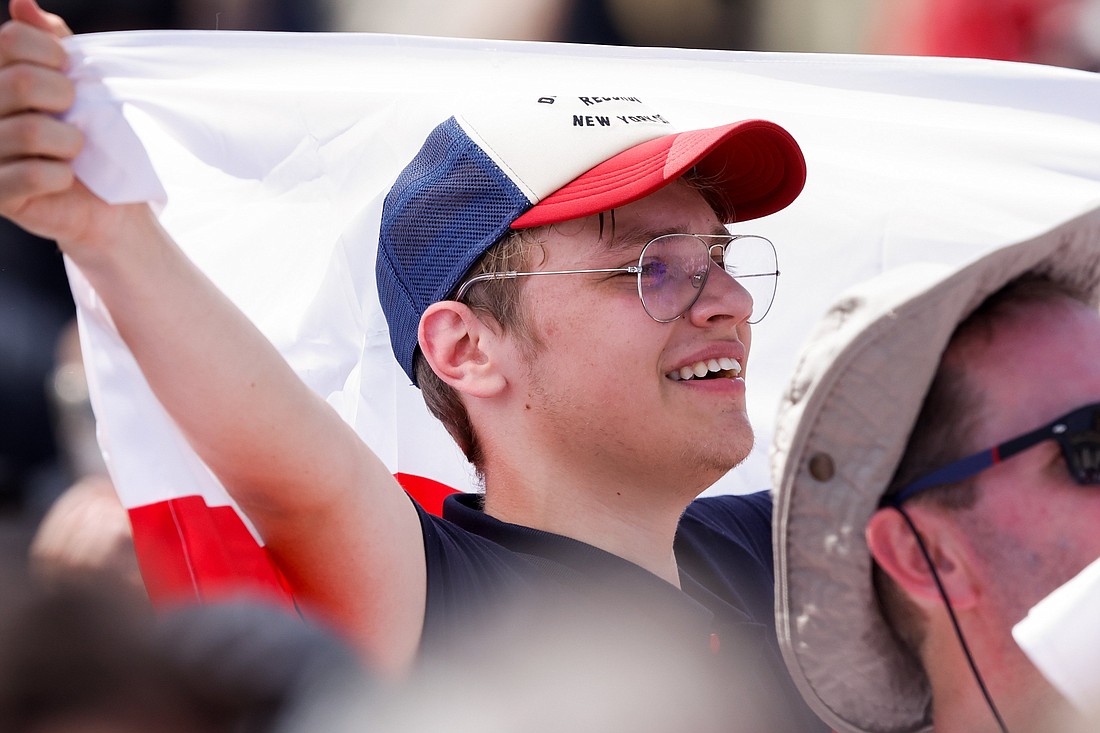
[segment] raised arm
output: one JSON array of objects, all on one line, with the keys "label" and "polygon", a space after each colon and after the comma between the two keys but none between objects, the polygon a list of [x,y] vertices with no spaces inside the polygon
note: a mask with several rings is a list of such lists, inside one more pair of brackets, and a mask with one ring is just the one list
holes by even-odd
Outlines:
[{"label": "raised arm", "polygon": [[300,597],[343,630],[382,669],[401,670],[418,646],[425,601],[424,547],[415,510],[385,466],[324,401],[301,382],[270,343],[184,255],[145,205],[108,206],[73,177],[71,162],[83,143],[79,131],[52,116],[70,107],[75,90],[63,73],[66,57],[57,38],[69,32],[61,20],[40,10],[33,0],[11,0],[12,21],[0,28],[0,214],[38,235],[55,240],[92,283],[154,391],[195,449],[254,523]]}]

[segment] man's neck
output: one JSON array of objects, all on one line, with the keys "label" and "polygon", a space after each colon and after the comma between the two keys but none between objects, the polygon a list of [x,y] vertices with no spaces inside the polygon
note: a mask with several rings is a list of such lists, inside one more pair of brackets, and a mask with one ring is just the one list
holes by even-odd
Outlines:
[{"label": "man's neck", "polygon": [[[984,633],[971,626],[968,630],[964,620],[964,632],[991,698],[1009,733],[1046,733],[1050,731],[1077,731],[1078,717],[1067,703],[1029,662],[1007,633]],[[945,632],[940,651],[929,649],[923,656],[932,689],[933,707],[933,723],[936,733],[1000,733],[1002,729],[984,696],[951,630],[949,638]]]},{"label": "man's neck", "polygon": [[634,486],[616,485],[603,480],[581,483],[567,471],[561,472],[551,481],[538,482],[531,471],[525,470],[522,475],[498,468],[486,471],[485,512],[497,519],[569,537],[597,547],[636,564],[679,588],[679,574],[673,550],[673,543],[678,521],[689,500],[675,498],[671,492],[653,495]]}]

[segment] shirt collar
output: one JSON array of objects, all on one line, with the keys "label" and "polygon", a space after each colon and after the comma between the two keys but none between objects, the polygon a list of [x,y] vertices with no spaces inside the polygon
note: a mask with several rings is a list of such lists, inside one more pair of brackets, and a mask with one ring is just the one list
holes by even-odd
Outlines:
[{"label": "shirt collar", "polygon": [[562,564],[574,572],[581,578],[611,585],[613,590],[644,595],[647,604],[654,604],[652,610],[674,615],[695,626],[710,628],[719,620],[726,624],[752,623],[745,613],[725,602],[680,568],[681,590],[632,562],[584,542],[560,535],[496,519],[483,511],[483,496],[479,494],[456,494],[445,498],[442,517],[459,527],[518,553],[534,556]]}]

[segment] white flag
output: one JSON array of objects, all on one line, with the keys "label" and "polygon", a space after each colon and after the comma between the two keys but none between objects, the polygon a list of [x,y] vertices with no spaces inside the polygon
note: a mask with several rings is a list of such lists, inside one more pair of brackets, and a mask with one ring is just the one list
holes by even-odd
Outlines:
[{"label": "white flag", "polygon": [[[525,89],[541,94],[633,95],[670,114],[679,130],[712,126],[750,117],[773,120],[792,132],[806,154],[809,181],[801,197],[785,211],[734,229],[770,237],[778,246],[781,274],[774,309],[755,330],[748,399],[758,446],[712,493],[768,488],[767,451],[775,408],[802,342],[825,307],[848,285],[899,264],[922,260],[957,263],[988,249],[1027,239],[1100,203],[1100,82],[1096,74],[1040,66],[976,60],[705,51],[417,38],[379,35],[212,32],[130,32],[68,38],[79,98],[69,117],[85,130],[89,141],[76,166],[81,179],[108,201],[154,200],[165,226],[189,255],[269,337],[304,381],[332,404],[395,473],[418,492],[417,476],[462,490],[474,489],[471,470],[394,360],[375,291],[374,258],[382,198],[429,131],[471,97]],[[230,500],[159,406],[87,282],[70,266],[102,449],[112,478],[132,518],[143,571],[153,596],[208,595],[260,575],[278,587],[278,576]]]}]

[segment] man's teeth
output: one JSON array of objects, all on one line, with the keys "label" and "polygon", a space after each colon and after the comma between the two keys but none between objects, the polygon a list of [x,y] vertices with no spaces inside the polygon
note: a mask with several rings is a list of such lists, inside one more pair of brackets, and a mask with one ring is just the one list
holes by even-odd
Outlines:
[{"label": "man's teeth", "polygon": [[679,369],[668,373],[667,377],[676,381],[705,377],[710,373],[729,372],[728,377],[736,377],[741,371],[741,366],[735,359],[723,357],[697,362],[693,364],[684,366]]}]

